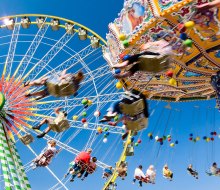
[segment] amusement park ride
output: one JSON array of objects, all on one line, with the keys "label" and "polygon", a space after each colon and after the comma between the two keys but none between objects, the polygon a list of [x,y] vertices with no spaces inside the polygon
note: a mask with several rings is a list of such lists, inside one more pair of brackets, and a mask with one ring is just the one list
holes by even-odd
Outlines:
[{"label": "amusement park ride", "polygon": [[[19,139],[36,156],[35,152],[30,146],[34,139],[33,135],[40,133],[40,131],[31,129],[43,119],[53,118],[53,110],[62,107],[68,114],[65,124],[56,123],[49,129],[56,133],[53,137],[50,133],[44,136],[47,141],[54,140],[57,146],[75,155],[79,154],[79,150],[73,148],[67,144],[82,130],[87,130],[91,132],[83,149],[92,147],[98,133],[105,132],[105,143],[110,132],[119,136],[125,132],[123,127],[99,123],[100,114],[110,102],[115,102],[128,94],[119,89],[123,89],[127,92],[134,89],[145,95],[146,99],[169,101],[182,101],[205,100],[216,97],[218,107],[219,91],[219,66],[220,53],[219,49],[220,37],[220,27],[219,12],[217,8],[211,9],[204,12],[197,12],[197,6],[206,2],[187,0],[179,1],[169,0],[165,1],[159,0],[125,0],[123,8],[115,21],[109,24],[109,32],[106,37],[107,41],[85,26],[70,20],[54,16],[29,14],[9,16],[0,18],[0,25],[2,54],[0,60],[3,66],[0,87],[0,115],[1,119],[0,128],[0,159],[5,189],[9,190],[16,189],[26,190],[31,189],[25,170],[30,164],[24,168],[16,148],[16,143]],[[155,67],[148,67],[129,77],[119,79],[116,86],[119,90],[112,88],[114,81],[111,73],[123,71],[113,69],[114,65],[122,62],[141,52],[142,45],[164,39],[172,48],[172,56],[168,64],[169,68],[158,71],[159,64]],[[103,190],[116,189],[115,182],[119,174],[117,169],[126,161],[126,157],[133,155],[134,148],[130,139],[139,131],[147,127],[147,118],[141,126],[138,119],[130,125],[120,158],[117,162],[112,174],[104,185]],[[84,79],[81,83],[78,91],[68,82],[60,85],[56,80],[65,69],[69,73],[76,73],[81,70],[84,74]],[[136,101],[134,105],[124,105],[124,113],[130,115],[144,109],[141,105],[136,109],[138,104]],[[24,85],[28,82],[48,77],[46,84],[36,86]],[[50,169],[46,167],[59,183],[50,189],[55,189],[59,186],[67,190],[65,183],[56,176]],[[79,49],[72,49],[69,44],[75,40],[81,41]],[[29,95],[43,90],[47,95],[35,98]],[[74,128],[78,130],[64,141],[62,137]],[[97,165],[103,169],[110,166],[98,160]],[[146,58],[157,65],[158,58],[155,56]],[[81,122],[78,116],[82,117]],[[126,112],[126,108],[131,110]]]}]

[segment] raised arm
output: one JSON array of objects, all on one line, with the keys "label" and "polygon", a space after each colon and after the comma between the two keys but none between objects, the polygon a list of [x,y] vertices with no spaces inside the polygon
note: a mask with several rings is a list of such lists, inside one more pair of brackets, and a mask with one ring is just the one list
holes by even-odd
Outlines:
[{"label": "raised arm", "polygon": [[62,108],[60,107],[56,108],[55,107],[54,111],[56,114],[60,114],[59,113]]}]

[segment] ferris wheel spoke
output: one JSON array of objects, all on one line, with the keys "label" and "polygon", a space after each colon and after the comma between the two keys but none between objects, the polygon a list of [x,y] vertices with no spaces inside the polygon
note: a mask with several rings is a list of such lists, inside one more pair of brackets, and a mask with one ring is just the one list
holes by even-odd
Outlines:
[{"label": "ferris wheel spoke", "polygon": [[54,45],[44,56],[38,63],[36,63],[24,77],[24,79],[28,77],[30,79],[35,79],[42,71],[51,61],[62,49],[71,39],[74,35],[69,34],[66,32]]},{"label": "ferris wheel spoke", "polygon": [[48,73],[42,76],[45,76],[50,73],[51,74],[57,74],[55,73],[60,72],[66,69],[67,70],[71,69],[72,68],[78,63],[80,63],[79,58],[80,55],[80,59],[84,59],[90,55],[98,49],[93,48],[91,47],[93,46],[89,45],[87,46],[81,50],[76,54],[75,54],[60,64],[55,68],[53,69]]},{"label": "ferris wheel spoke", "polygon": [[[111,72],[109,70],[109,66],[107,65],[104,66],[99,68],[95,70],[91,71],[91,73],[93,77],[92,79],[89,74],[86,73],[85,76],[85,78],[81,84],[83,85],[84,84],[90,82],[94,79],[98,79],[106,75],[111,74]],[[113,75],[109,76],[112,77],[112,76]]]},{"label": "ferris wheel spoke", "polygon": [[[65,102],[62,100],[49,100],[51,101],[37,102],[36,103],[37,106],[36,109],[44,110],[48,110],[55,109],[55,108],[64,106]],[[98,95],[99,99],[99,102],[102,103],[113,102],[119,100],[119,99],[123,94],[123,92],[117,92],[119,93],[103,94]],[[85,98],[86,98],[92,101],[93,105],[94,103],[95,105],[98,100],[97,101],[97,96],[84,96],[86,97],[75,98],[68,98],[68,103],[67,107],[80,106],[82,106],[82,100]]]},{"label": "ferris wheel spoke", "polygon": [[[41,43],[41,42],[44,37],[46,33],[48,28],[49,28],[49,25],[46,25],[42,24],[42,25],[39,29],[37,33],[31,43],[28,49],[23,57],[16,70],[14,74],[14,76],[18,75],[19,77],[23,76],[26,71],[27,68],[36,51]],[[44,23],[45,23],[47,18],[45,18]]]},{"label": "ferris wheel spoke", "polygon": [[16,19],[12,35],[10,44],[7,57],[6,60],[3,72],[3,76],[10,78],[12,66],[13,62],[16,49],[18,38],[20,30],[20,26],[21,26],[20,24],[16,24],[17,20],[17,17]]}]

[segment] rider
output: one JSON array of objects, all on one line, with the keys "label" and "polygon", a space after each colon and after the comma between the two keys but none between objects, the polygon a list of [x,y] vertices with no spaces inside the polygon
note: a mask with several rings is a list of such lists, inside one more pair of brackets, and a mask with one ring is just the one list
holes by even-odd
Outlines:
[{"label": "rider", "polygon": [[[149,55],[159,56],[162,58],[164,58],[160,56],[166,55],[170,55],[172,51],[172,49],[168,42],[167,42],[164,40],[160,40],[153,42],[149,42],[141,46],[141,50],[144,51],[144,52],[134,55],[130,57],[126,60],[124,62],[113,65],[113,68],[118,69],[123,68],[121,69],[126,69],[127,71],[123,73],[115,74],[114,75],[115,78],[122,78],[129,77],[136,73],[138,71],[142,70],[142,67],[147,63],[143,63],[137,59],[142,56]],[[128,69],[127,68],[128,66],[132,66]],[[148,50],[150,51],[147,51]],[[149,63],[150,65],[150,62]]]},{"label": "rider", "polygon": [[197,179],[198,179],[198,172],[194,169],[193,168],[192,164],[190,164],[187,168],[187,170],[191,175]]},{"label": "rider", "polygon": [[79,172],[84,169],[89,165],[91,157],[92,149],[90,148],[88,148],[86,152],[83,151],[78,154],[74,160],[74,163],[72,167],[68,170],[67,174],[65,174],[65,177],[71,173],[72,175],[72,177],[70,181],[73,182],[75,177],[76,177]]},{"label": "rider", "polygon": [[139,180],[139,186],[142,187],[142,180],[143,182],[146,178],[146,177],[143,172],[142,169],[143,169],[142,165],[139,165],[135,170],[134,175],[133,184],[137,181],[135,180]]},{"label": "rider", "polygon": [[[36,96],[40,96],[35,99],[37,100],[41,99],[49,95],[49,93],[46,86],[48,81],[49,81],[50,76],[46,77],[43,77],[39,79],[32,81],[28,81],[24,83],[24,86],[45,86],[45,88],[43,90],[31,93],[26,94],[25,96],[27,97]],[[61,74],[56,80],[58,79],[60,85],[61,84],[62,84],[69,81],[70,82],[72,82],[72,86],[73,84],[75,90],[75,94],[76,94],[78,89],[79,89],[79,85],[82,80],[83,80],[84,76],[83,72],[81,71],[74,75],[75,74],[66,74],[66,70],[65,70],[61,72]]]},{"label": "rider", "polygon": [[113,174],[113,171],[112,166],[110,166],[106,168],[103,170],[103,173],[102,178],[107,179]]},{"label": "rider", "polygon": [[38,156],[34,161],[36,167],[44,167],[48,165],[49,165],[49,164],[51,161],[52,157],[56,156],[54,155],[56,154],[60,151],[56,149],[56,141],[52,140],[50,140],[49,142],[48,140],[48,145],[46,151],[45,151]]},{"label": "rider", "polygon": [[57,124],[61,121],[65,120],[67,116],[67,112],[63,111],[59,111],[63,108],[55,108],[54,111],[56,115],[57,116],[53,119],[51,118],[47,118],[41,121],[40,124],[36,125],[38,126],[31,127],[35,130],[40,130],[41,126],[45,124],[48,124],[48,126],[43,133],[42,133],[38,135],[37,134],[37,138],[41,138],[45,136],[51,129],[50,124]]},{"label": "rider", "polygon": [[146,172],[146,176],[148,176],[150,181],[150,183],[155,184],[156,172],[153,165],[150,165]]},{"label": "rider", "polygon": [[173,177],[173,174],[171,170],[169,169],[167,164],[165,164],[163,168],[163,176],[171,181],[172,181]]},{"label": "rider", "polygon": [[96,169],[97,165],[96,166],[97,158],[95,157],[93,157],[91,162],[89,164],[87,168],[85,168],[87,169],[83,171],[83,169],[78,175],[78,177],[81,177],[84,173],[84,176],[80,179],[83,180],[87,177],[88,177],[88,175],[93,173]]},{"label": "rider", "polygon": [[220,168],[217,167],[217,163],[215,162],[214,162],[211,167],[210,170],[211,174],[214,175],[220,175]]},{"label": "rider", "polygon": [[[112,103],[108,109],[108,111],[107,113],[102,120],[99,121],[101,122],[103,122],[112,121],[110,120],[119,114],[123,114],[120,108],[120,103],[129,104],[131,104],[136,101],[140,99],[143,99],[144,103],[144,109],[143,111],[144,117],[148,118],[149,117],[148,106],[147,101],[145,95],[144,95],[140,92],[134,89],[132,89],[131,92],[131,94],[138,95],[139,97],[140,98],[131,97],[134,99],[132,100],[125,98],[121,99],[123,100],[117,101]],[[120,118],[117,122],[109,122],[109,124],[114,126],[118,123],[125,120],[129,119],[129,117],[124,115],[124,116]]]},{"label": "rider", "polygon": [[118,171],[118,176],[122,178],[123,181],[127,175],[127,166],[126,162],[122,162],[119,167],[116,167],[117,173]]}]

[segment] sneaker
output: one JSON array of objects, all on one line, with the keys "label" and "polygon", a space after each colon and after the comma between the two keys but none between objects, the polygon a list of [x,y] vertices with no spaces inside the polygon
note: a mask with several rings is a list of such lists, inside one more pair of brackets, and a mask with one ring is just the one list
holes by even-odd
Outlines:
[{"label": "sneaker", "polygon": [[111,121],[105,117],[98,122],[102,122],[100,123],[104,122]]},{"label": "sneaker", "polygon": [[116,126],[116,123],[114,122],[108,122],[108,125],[115,126]]},{"label": "sneaker", "polygon": [[28,81],[24,82],[24,87],[28,86],[30,82],[31,81]]},{"label": "sneaker", "polygon": [[44,132],[38,135],[37,134],[37,138],[42,138],[47,134]]},{"label": "sneaker", "polygon": [[30,97],[31,95],[32,94],[29,93],[25,94],[25,97]]},{"label": "sneaker", "polygon": [[39,130],[41,126],[37,125],[37,126],[32,127],[32,129],[37,130]]},{"label": "sneaker", "polygon": [[109,118],[114,118],[117,114],[117,112],[113,112],[115,113],[107,113],[106,117],[108,118],[111,117]]},{"label": "sneaker", "polygon": [[80,179],[82,180],[82,181],[86,178],[84,177]]},{"label": "sneaker", "polygon": [[74,182],[74,179],[70,179],[70,182]]}]

